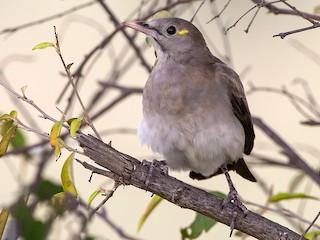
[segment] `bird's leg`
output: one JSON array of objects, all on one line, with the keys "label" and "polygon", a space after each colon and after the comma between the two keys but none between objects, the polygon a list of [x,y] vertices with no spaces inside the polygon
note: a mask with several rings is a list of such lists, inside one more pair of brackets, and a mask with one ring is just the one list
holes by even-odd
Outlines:
[{"label": "bird's leg", "polygon": [[234,226],[237,215],[236,207],[237,209],[237,207],[241,209],[245,215],[248,213],[248,210],[244,205],[239,198],[237,191],[235,188],[228,172],[227,164],[224,164],[221,168],[222,172],[225,174],[229,187],[229,192],[227,196],[223,201],[222,204],[222,209],[227,203],[231,202],[233,205],[234,206],[232,216],[230,227],[231,233],[230,231],[230,236],[231,236],[234,229]]},{"label": "bird's leg", "polygon": [[160,161],[153,159],[151,162],[151,164],[149,161],[145,160],[142,161],[142,164],[147,166],[149,167],[147,176],[146,177],[145,184],[147,189],[151,181],[152,180],[155,169],[159,168],[160,169],[162,174],[167,175],[168,175],[168,167],[165,161],[164,160]]}]

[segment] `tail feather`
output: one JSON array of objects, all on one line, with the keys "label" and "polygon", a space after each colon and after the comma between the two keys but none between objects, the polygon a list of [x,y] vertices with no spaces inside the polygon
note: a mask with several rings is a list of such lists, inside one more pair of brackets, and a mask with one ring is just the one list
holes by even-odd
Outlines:
[{"label": "tail feather", "polygon": [[[241,158],[236,162],[227,165],[229,171],[230,170],[235,170],[239,175],[248,180],[253,182],[257,182],[256,178],[253,175],[250,171],[243,158]],[[207,179],[212,177],[223,173],[221,169],[219,167],[219,170],[213,174],[209,176],[203,176],[202,174],[191,171],[189,174],[189,177],[193,179],[202,180]]]}]

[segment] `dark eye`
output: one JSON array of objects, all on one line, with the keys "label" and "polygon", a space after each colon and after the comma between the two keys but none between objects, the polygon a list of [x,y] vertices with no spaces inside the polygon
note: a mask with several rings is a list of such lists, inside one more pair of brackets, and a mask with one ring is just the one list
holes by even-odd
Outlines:
[{"label": "dark eye", "polygon": [[148,28],[150,26],[146,23],[142,23],[142,26]]},{"label": "dark eye", "polygon": [[168,30],[166,30],[169,35],[174,35],[176,32],[176,28],[173,26],[171,26],[166,29]]}]

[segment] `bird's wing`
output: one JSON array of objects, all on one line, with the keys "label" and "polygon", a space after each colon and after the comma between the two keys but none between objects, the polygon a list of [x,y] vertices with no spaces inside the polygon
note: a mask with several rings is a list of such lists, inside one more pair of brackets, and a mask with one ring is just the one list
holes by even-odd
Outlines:
[{"label": "bird's wing", "polygon": [[248,155],[251,151],[253,147],[255,135],[251,119],[251,115],[248,106],[243,87],[239,77],[233,70],[223,63],[218,63],[216,67],[216,71],[218,71],[222,82],[223,82],[227,85],[230,100],[234,113],[241,123],[244,129],[245,135],[245,140],[244,153]]}]

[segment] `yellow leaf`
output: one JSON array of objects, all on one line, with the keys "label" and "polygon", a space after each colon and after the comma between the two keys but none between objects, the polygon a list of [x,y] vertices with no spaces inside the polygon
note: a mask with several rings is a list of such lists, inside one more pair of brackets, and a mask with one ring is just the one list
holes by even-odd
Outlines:
[{"label": "yellow leaf", "polygon": [[142,227],[147,218],[159,203],[163,200],[160,196],[156,195],[154,195],[148,205],[146,210],[139,220],[138,225],[138,230],[139,232]]},{"label": "yellow leaf", "polygon": [[99,189],[95,191],[90,195],[90,196],[88,200],[88,205],[90,206],[92,202],[96,197],[96,196],[102,192],[102,191],[103,190]]},{"label": "yellow leaf", "polygon": [[10,113],[10,116],[13,118],[17,117],[17,112],[14,110],[13,109]]},{"label": "yellow leaf", "polygon": [[60,148],[64,146],[63,142],[59,137],[62,126],[63,121],[57,121],[52,127],[50,135],[50,145],[53,147],[55,147],[55,153],[57,156],[60,155]]},{"label": "yellow leaf", "polygon": [[4,134],[3,137],[0,142],[0,157],[2,157],[7,151],[7,149],[11,139],[15,134],[17,127],[16,125],[12,125]]},{"label": "yellow leaf", "polygon": [[161,11],[160,11],[154,14],[151,18],[152,19],[168,18],[172,18],[173,16],[169,11],[163,10]]},{"label": "yellow leaf", "polygon": [[72,173],[71,175],[72,169],[72,162],[74,158],[74,153],[73,153],[69,155],[69,156],[66,160],[62,168],[61,175],[62,186],[64,191],[69,193],[75,196],[77,196],[77,191],[72,181]]},{"label": "yellow leaf", "polygon": [[81,116],[80,118],[76,118],[71,121],[70,126],[70,135],[73,139],[75,137],[75,133],[79,130],[83,119]]},{"label": "yellow leaf", "polygon": [[7,221],[9,216],[9,212],[5,209],[3,209],[0,214],[0,239],[5,239],[3,238],[3,234]]}]

